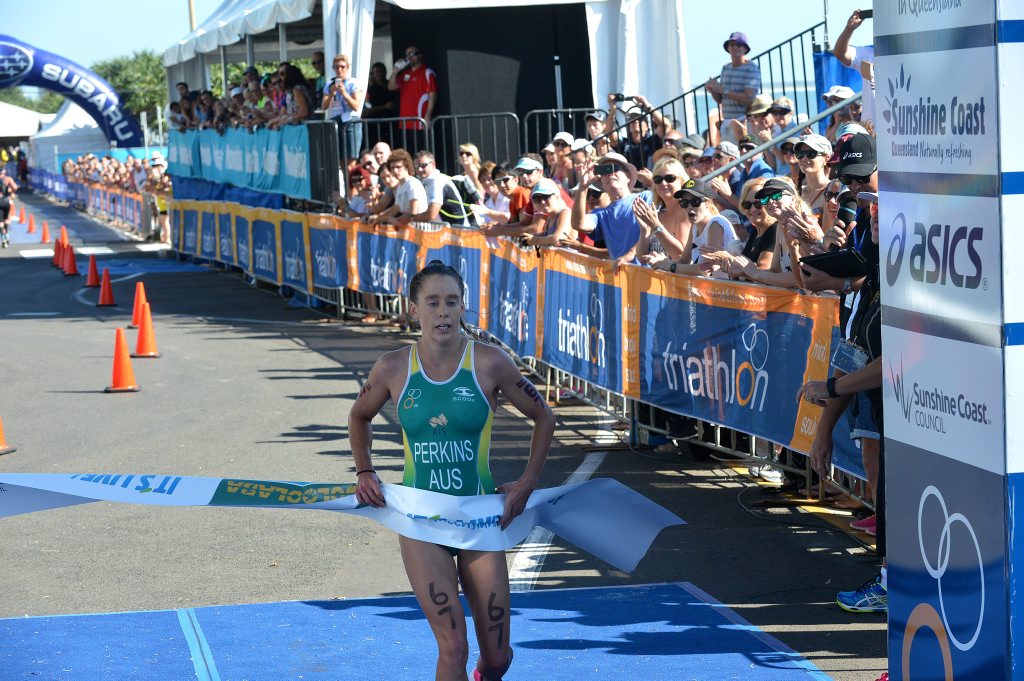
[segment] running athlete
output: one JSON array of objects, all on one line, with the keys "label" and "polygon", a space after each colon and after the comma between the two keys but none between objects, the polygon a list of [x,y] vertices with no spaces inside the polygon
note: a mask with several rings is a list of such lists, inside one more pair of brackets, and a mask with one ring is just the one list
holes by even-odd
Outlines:
[{"label": "running athlete", "polygon": [[8,248],[10,244],[8,232],[13,205],[13,196],[18,191],[18,186],[11,177],[7,175],[5,167],[0,166],[0,245],[4,248]]},{"label": "running athlete", "polygon": [[[371,461],[371,422],[390,398],[395,402],[403,435],[405,454],[404,485],[453,495],[506,494],[500,525],[503,530],[523,511],[540,475],[553,436],[554,417],[549,407],[504,351],[472,341],[462,331],[464,281],[456,269],[434,260],[414,276],[410,284],[411,315],[421,324],[422,337],[414,346],[386,353],[376,362],[351,411],[349,419],[350,440],[357,471],[357,498],[360,503],[383,507],[385,499]],[[466,617],[458,596],[460,581],[472,612],[480,654],[473,673],[473,681],[500,681],[512,662],[510,639],[510,595],[505,552],[457,549],[399,536],[401,555],[411,585],[439,645],[435,681],[467,681],[468,650]],[[488,455],[492,421],[499,392],[534,423],[529,460],[520,479],[495,487],[490,471]]]}]

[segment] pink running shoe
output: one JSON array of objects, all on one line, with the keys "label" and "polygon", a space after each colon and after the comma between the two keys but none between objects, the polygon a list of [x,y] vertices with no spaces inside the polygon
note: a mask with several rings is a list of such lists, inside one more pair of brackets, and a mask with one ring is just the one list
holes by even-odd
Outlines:
[{"label": "pink running shoe", "polygon": [[876,515],[873,514],[862,519],[851,522],[850,527],[856,530],[865,532],[871,536],[875,536],[877,521]]},{"label": "pink running shoe", "polygon": [[889,681],[889,676],[888,672],[884,672],[876,681]]}]

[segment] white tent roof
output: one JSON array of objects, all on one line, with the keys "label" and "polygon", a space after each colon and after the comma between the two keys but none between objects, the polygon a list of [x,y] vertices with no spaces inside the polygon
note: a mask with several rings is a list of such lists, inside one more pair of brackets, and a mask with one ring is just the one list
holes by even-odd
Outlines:
[{"label": "white tent roof", "polygon": [[164,52],[163,60],[166,67],[189,60],[198,53],[212,52],[222,46],[229,46],[242,40],[245,35],[256,34],[275,28],[279,24],[285,24],[311,17],[317,0],[226,0],[198,27]]},{"label": "white tent roof", "polygon": [[0,102],[0,138],[26,138],[35,134],[46,121],[52,119],[53,114],[44,114],[4,102]]},{"label": "white tent roof", "polygon": [[70,100],[66,100],[52,121],[41,130],[30,138],[30,165],[51,169],[54,173],[58,170],[55,165],[56,154],[82,154],[111,148],[110,142],[90,114]]}]

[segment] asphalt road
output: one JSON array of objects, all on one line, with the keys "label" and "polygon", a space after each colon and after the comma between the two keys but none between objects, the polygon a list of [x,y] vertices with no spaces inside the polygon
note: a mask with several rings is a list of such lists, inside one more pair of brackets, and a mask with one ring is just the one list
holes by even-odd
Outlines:
[{"label": "asphalt road", "polygon": [[[22,251],[40,248],[14,226],[14,247],[0,252],[0,417],[15,453],[0,457],[0,472],[137,472],[315,481],[348,481],[354,472],[347,442],[346,415],[361,382],[380,353],[415,340],[396,330],[338,322],[317,311],[291,306],[274,292],[248,286],[240,276],[211,268],[115,277],[116,308],[95,308],[97,292],[80,288],[85,279],[61,276],[45,258],[22,258]],[[629,576],[555,538],[534,588],[577,587],[687,581],[695,584],[841,681],[874,680],[885,667],[885,622],[883,616],[847,614],[834,605],[835,590],[855,587],[876,572],[875,561],[860,543],[816,514],[771,495],[739,467],[696,450],[671,456],[593,444],[607,441],[610,419],[582,404],[558,406],[559,427],[541,485],[561,485],[593,450],[606,452],[594,475],[613,477],[678,513],[689,524],[664,530],[636,571]],[[367,520],[327,513],[242,509],[168,509],[91,504],[2,519],[0,617],[192,607],[202,605],[360,597],[409,592],[393,534]],[[110,381],[115,328],[129,323],[135,282],[144,281],[162,357],[132,362],[140,393],[103,394]],[[74,212],[28,196],[25,203],[52,226],[67,223],[74,244],[107,245],[118,253],[100,258],[145,261],[156,269],[172,260],[168,253],[141,253],[132,242]],[[527,457],[529,425],[504,405],[494,424],[492,463],[498,483],[517,476]],[[402,458],[393,409],[375,423],[375,465],[387,482],[400,481]]]}]

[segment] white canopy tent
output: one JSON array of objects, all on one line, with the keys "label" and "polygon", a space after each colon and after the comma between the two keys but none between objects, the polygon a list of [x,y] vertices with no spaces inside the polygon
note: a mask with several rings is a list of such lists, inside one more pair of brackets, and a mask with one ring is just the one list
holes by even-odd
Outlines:
[{"label": "white canopy tent", "polygon": [[53,119],[55,114],[45,114],[4,102],[0,102],[0,139],[21,139],[30,137],[40,130],[40,127]]},{"label": "white canopy tent", "polygon": [[[643,93],[652,103],[659,104],[677,96],[690,87],[686,56],[682,0],[589,0],[585,2],[594,104],[602,107],[608,92]],[[352,73],[368,73],[371,60],[376,0],[225,0],[195,31],[164,51],[164,64],[174,76],[191,83],[203,82],[205,64],[226,56],[220,49],[231,47],[233,56],[241,48],[245,37],[267,32],[280,25],[298,22],[306,23],[321,6],[322,32],[315,45],[327,55],[342,53],[352,55]],[[423,11],[580,3],[580,0],[384,0],[405,10]],[[297,36],[297,44],[309,49],[310,44]],[[292,32],[286,29],[283,35],[292,40]]]},{"label": "white canopy tent", "polygon": [[66,100],[52,121],[29,139],[29,166],[44,168],[56,173],[60,171],[56,160],[58,154],[82,154],[110,148],[110,142],[89,113],[70,100]]}]

